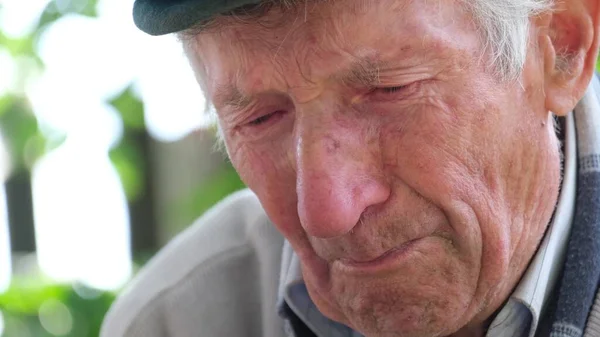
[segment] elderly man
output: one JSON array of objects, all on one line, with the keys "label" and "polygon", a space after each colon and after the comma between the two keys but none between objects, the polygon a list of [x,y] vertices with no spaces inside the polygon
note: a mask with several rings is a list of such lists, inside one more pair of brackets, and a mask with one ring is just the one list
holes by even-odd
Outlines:
[{"label": "elderly man", "polygon": [[153,35],[177,32],[200,84],[216,109],[221,134],[230,158],[249,190],[228,198],[158,255],[141,273],[108,314],[102,337],[205,336],[508,336],[600,336],[600,299],[594,304],[600,278],[600,87],[594,73],[600,38],[600,0],[263,0],[137,0],[133,11],[138,27]]}]

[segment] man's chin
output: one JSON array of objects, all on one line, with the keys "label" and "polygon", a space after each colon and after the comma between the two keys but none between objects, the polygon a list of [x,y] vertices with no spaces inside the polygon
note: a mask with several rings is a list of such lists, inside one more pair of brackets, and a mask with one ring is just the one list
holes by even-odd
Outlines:
[{"label": "man's chin", "polygon": [[318,284],[310,284],[310,278],[305,278],[312,299],[322,313],[334,320],[345,324],[369,337],[390,336],[413,336],[417,337],[449,335],[469,321],[469,313],[475,290],[475,285],[462,284],[457,277],[447,270],[449,265],[423,269],[411,264],[411,266],[392,273],[372,275],[360,273],[343,273],[344,269],[331,268],[326,288],[320,288]]},{"label": "man's chin", "polygon": [[420,288],[416,285],[405,287],[398,287],[392,279],[387,282],[374,282],[370,283],[360,282],[353,284],[346,283],[343,287],[337,287],[334,296],[339,308],[346,320],[346,324],[368,336],[435,336],[448,334],[452,332],[452,327],[459,326],[458,320],[464,316],[465,307],[461,308],[456,306],[456,301],[463,302],[461,298],[457,298],[450,293],[432,295],[425,290],[423,294],[416,293]]}]

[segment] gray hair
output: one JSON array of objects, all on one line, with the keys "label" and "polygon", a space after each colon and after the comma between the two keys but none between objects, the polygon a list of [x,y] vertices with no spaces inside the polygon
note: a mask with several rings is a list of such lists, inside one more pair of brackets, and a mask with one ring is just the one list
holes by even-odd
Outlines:
[{"label": "gray hair", "polygon": [[[529,42],[530,19],[552,9],[554,0],[460,0],[473,17],[482,39],[484,46],[482,53],[491,56],[489,62],[499,77],[504,80],[518,80],[522,72],[526,60]],[[264,0],[258,4],[244,6],[223,15],[238,17],[247,22],[253,18],[259,19],[275,6],[285,11],[296,9],[298,5],[310,0]],[[187,40],[213,24],[214,21],[201,23],[177,35],[183,41]],[[322,1],[332,1],[330,0],[318,0]]]},{"label": "gray hair", "polygon": [[461,0],[471,12],[478,26],[484,42],[484,48],[491,56],[490,62],[502,78],[514,81],[520,77],[526,60],[529,43],[530,18],[541,14],[552,9],[553,0]]}]

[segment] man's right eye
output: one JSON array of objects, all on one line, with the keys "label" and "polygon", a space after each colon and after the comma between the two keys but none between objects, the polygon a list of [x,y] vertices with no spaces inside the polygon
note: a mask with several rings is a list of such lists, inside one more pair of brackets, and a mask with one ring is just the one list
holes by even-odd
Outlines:
[{"label": "man's right eye", "polygon": [[274,121],[282,116],[285,112],[286,111],[280,110],[274,112],[263,115],[249,122],[248,125],[253,127],[260,126],[264,125],[270,122],[274,122]]}]

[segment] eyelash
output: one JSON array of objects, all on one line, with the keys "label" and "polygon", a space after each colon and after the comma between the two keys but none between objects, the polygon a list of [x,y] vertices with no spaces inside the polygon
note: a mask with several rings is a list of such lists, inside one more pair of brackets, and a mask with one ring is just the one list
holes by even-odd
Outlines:
[{"label": "eyelash", "polygon": [[259,117],[253,120],[248,123],[249,126],[256,127],[260,126],[272,120],[273,118],[283,114],[286,111],[278,110]]},{"label": "eyelash", "polygon": [[263,116],[262,116],[250,122],[249,125],[254,126],[256,126],[266,122],[272,117],[272,114],[268,114]]},{"label": "eyelash", "polygon": [[382,92],[390,94],[393,93],[403,90],[407,86],[393,86],[395,87],[391,87],[379,88]]},{"label": "eyelash", "polygon": [[394,94],[399,93],[405,90],[410,86],[406,85],[403,85],[401,86],[385,87],[381,87],[373,88],[371,91],[372,94],[376,94],[379,93],[385,95],[390,95]]}]

